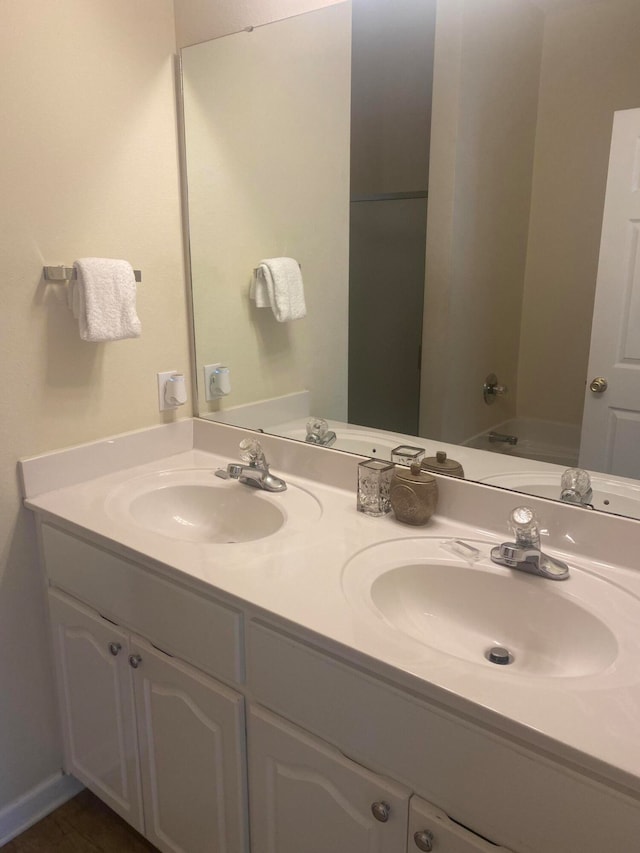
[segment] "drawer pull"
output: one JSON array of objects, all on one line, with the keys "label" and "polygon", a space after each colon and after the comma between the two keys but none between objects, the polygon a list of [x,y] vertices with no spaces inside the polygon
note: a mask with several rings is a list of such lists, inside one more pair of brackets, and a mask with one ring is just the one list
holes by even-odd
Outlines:
[{"label": "drawer pull", "polygon": [[414,834],[414,841],[419,850],[429,853],[433,850],[434,844],[434,834],[428,830],[422,830],[424,831],[419,831]]},{"label": "drawer pull", "polygon": [[129,656],[129,663],[132,668],[137,669],[140,665],[142,661],[142,657],[138,654],[133,654]]},{"label": "drawer pull", "polygon": [[122,648],[121,644],[117,642],[110,642],[108,645],[109,652],[114,656],[118,655]]},{"label": "drawer pull", "polygon": [[371,810],[375,819],[381,822],[387,822],[390,816],[391,808],[389,804],[382,801],[372,803]]}]

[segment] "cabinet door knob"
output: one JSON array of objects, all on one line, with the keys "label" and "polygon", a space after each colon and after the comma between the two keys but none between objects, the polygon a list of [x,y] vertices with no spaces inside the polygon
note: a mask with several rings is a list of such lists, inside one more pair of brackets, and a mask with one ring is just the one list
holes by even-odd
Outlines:
[{"label": "cabinet door knob", "polygon": [[114,656],[117,656],[120,651],[122,647],[120,643],[116,642],[110,642],[108,645],[109,652]]},{"label": "cabinet door knob", "polygon": [[391,808],[389,804],[382,801],[372,803],[371,810],[375,819],[381,822],[387,822],[390,816]]},{"label": "cabinet door knob", "polygon": [[415,833],[414,836],[414,841],[419,850],[429,853],[434,849],[434,836],[432,832],[428,830],[423,830]]},{"label": "cabinet door knob", "polygon": [[138,654],[131,654],[128,659],[131,667],[135,669],[139,667],[142,661],[142,657]]}]

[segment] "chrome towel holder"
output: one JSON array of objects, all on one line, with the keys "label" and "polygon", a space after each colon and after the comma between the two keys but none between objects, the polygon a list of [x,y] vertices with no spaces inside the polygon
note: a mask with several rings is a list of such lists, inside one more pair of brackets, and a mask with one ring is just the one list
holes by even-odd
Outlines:
[{"label": "chrome towel holder", "polygon": [[[75,268],[61,265],[56,266],[43,266],[43,276],[45,281],[58,282],[65,282],[77,279],[77,273]],[[135,282],[142,282],[142,274],[140,270],[134,270]]]}]

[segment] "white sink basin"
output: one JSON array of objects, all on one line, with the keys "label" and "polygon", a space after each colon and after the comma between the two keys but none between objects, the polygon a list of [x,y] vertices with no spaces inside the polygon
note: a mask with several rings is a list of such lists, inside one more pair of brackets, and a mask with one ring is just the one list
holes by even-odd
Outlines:
[{"label": "white sink basin", "polygon": [[[538,677],[590,677],[619,669],[622,649],[618,633],[640,621],[640,601],[594,574],[572,567],[568,581],[553,581],[497,566],[487,558],[490,546],[475,543],[484,557],[474,565],[447,555],[436,540],[415,538],[384,543],[361,551],[343,569],[343,591],[352,604],[376,623],[379,630],[404,637],[408,648],[452,656],[496,671]],[[496,646],[508,649],[512,663],[503,667],[489,661],[489,650]]]},{"label": "white sink basin", "polygon": [[289,484],[286,493],[270,493],[232,481],[216,478],[213,469],[180,469],[160,472],[135,478],[117,487],[107,499],[106,509],[110,516],[166,537],[187,542],[211,544],[232,544],[253,541],[273,535],[286,526],[286,530],[295,530],[315,521],[321,516],[320,503],[305,490]]},{"label": "white sink basin", "polygon": [[[637,484],[611,478],[602,475],[592,474],[591,479],[593,494],[592,505],[597,509],[634,518],[640,518],[640,488]],[[560,500],[560,481],[562,470],[557,474],[527,471],[497,474],[485,477],[481,481],[490,484],[500,486],[536,496]]]}]

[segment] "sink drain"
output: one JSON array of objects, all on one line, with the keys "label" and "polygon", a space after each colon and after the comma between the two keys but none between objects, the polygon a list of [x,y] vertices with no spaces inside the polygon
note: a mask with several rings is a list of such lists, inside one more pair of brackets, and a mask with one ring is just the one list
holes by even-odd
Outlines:
[{"label": "sink drain", "polygon": [[499,665],[507,665],[513,662],[514,658],[507,648],[499,646],[495,646],[488,649],[485,653],[485,657],[492,663]]}]

